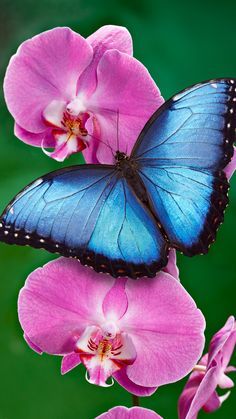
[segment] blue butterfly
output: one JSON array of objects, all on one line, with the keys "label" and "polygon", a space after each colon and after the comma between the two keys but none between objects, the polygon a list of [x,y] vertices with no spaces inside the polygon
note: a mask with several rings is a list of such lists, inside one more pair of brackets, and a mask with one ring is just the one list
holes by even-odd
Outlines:
[{"label": "blue butterfly", "polygon": [[173,247],[189,256],[207,252],[209,246],[215,239],[217,228],[222,223],[228,200],[227,194],[229,186],[226,176],[223,170],[232,158],[236,123],[235,109],[236,87],[236,79],[219,79],[198,84],[183,91],[173,97],[159,108],[150,119],[140,134],[130,156],[118,150],[115,154],[116,163],[112,165],[83,165],[64,168],[45,175],[28,186],[10,202],[0,219],[0,240],[11,244],[28,245],[38,248],[44,248],[51,252],[57,252],[67,257],[77,257],[83,264],[92,266],[96,271],[109,273],[113,276],[127,276],[134,278],[145,276],[152,277],[167,264],[169,248]]}]

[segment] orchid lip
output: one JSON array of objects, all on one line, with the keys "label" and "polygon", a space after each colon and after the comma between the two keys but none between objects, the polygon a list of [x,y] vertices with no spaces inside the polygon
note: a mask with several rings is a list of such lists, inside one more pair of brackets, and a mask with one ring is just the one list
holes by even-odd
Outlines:
[{"label": "orchid lip", "polygon": [[136,358],[136,352],[130,337],[125,333],[120,332],[120,331],[114,322],[105,322],[102,327],[92,326],[88,326],[75,344],[75,352],[79,354],[81,361],[88,371],[87,380],[93,384],[107,387],[107,381],[115,372],[128,365],[132,365]]}]

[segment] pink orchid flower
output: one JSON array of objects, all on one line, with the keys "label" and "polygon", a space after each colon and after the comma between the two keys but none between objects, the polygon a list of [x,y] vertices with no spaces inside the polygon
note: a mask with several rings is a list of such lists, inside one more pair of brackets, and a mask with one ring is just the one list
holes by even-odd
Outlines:
[{"label": "pink orchid flower", "polygon": [[[40,353],[44,352],[63,356],[61,372],[66,373],[81,363],[87,368],[86,378],[91,383],[105,387],[112,384],[113,376],[118,383],[132,393],[138,395],[150,395],[161,385],[177,381],[190,372],[202,353],[204,338],[203,334],[205,323],[202,313],[197,309],[196,304],[177,279],[167,271],[158,273],[155,279],[142,279],[135,281],[125,278],[113,279],[104,274],[99,274],[71,259],[59,258],[36,270],[30,274],[19,296],[19,318],[27,342],[31,348]],[[170,259],[175,259],[175,252],[170,252]],[[173,260],[170,264],[173,273]]]},{"label": "pink orchid flower", "polygon": [[118,406],[109,410],[109,411],[98,416],[96,419],[161,419],[163,418],[153,411],[145,408],[137,407],[127,408],[122,406]]},{"label": "pink orchid flower", "polygon": [[212,412],[218,409],[227,398],[231,392],[228,392],[222,396],[218,396],[216,390],[217,386],[223,389],[231,388],[234,384],[233,382],[226,374],[233,371],[236,371],[236,368],[228,365],[236,344],[236,323],[234,317],[230,316],[223,328],[218,331],[213,337],[210,343],[209,349],[209,353],[205,355],[194,369],[179,399],[179,419],[196,419],[200,410],[202,409],[206,412]]},{"label": "pink orchid flower", "polygon": [[228,179],[229,180],[232,176],[234,173],[236,169],[236,147],[234,147],[234,153],[232,158],[230,162],[226,167],[224,170],[226,175]]},{"label": "pink orchid flower", "polygon": [[[61,162],[71,154],[83,150],[85,159],[89,163],[113,163],[113,156],[119,144],[120,151],[130,152],[139,133],[148,119],[157,108],[162,104],[163,100],[158,89],[147,70],[141,63],[132,57],[132,39],[127,29],[117,26],[104,26],[86,39],[68,28],[60,27],[42,33],[24,42],[10,61],[6,74],[4,84],[5,97],[8,108],[15,120],[15,135],[27,144],[43,148],[47,155]],[[54,148],[53,152],[45,151],[47,147]]]}]

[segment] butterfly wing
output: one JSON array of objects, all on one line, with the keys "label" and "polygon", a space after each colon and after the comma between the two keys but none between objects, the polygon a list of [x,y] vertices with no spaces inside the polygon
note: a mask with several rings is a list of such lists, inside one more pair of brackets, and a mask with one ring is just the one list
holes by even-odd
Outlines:
[{"label": "butterfly wing", "polygon": [[0,239],[8,243],[24,245],[28,244],[34,247],[41,247],[53,252],[58,252],[65,256],[77,257],[84,264],[90,265],[97,271],[107,272],[114,276],[129,276],[135,278],[139,276],[154,276],[157,270],[167,263],[167,245],[158,228],[153,218],[137,199],[120,172],[112,166],[98,165],[83,165],[63,169],[49,174],[37,180],[23,190],[7,207],[0,220]]},{"label": "butterfly wing", "polygon": [[220,79],[196,85],[176,95],[163,105],[152,117],[142,131],[133,150],[131,157],[136,160],[139,168],[139,173],[149,194],[150,204],[160,221],[172,245],[186,254],[190,255],[207,252],[209,245],[215,239],[216,231],[219,225],[223,221],[224,211],[228,201],[227,193],[229,185],[223,170],[233,155],[233,143],[235,139],[236,116],[235,118],[236,80]]}]

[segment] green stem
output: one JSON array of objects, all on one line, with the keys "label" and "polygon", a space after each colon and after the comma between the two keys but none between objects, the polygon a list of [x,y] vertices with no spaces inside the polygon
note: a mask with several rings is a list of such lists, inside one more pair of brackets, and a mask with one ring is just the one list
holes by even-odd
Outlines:
[{"label": "green stem", "polygon": [[132,394],[132,398],[133,406],[139,406],[140,405],[139,398],[138,396]]}]

